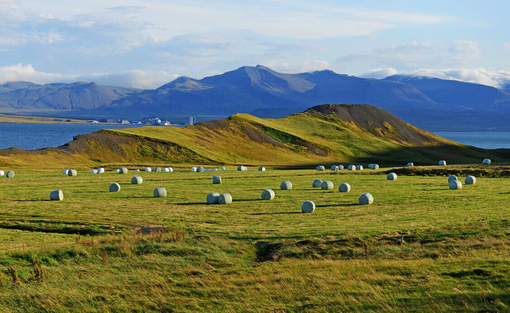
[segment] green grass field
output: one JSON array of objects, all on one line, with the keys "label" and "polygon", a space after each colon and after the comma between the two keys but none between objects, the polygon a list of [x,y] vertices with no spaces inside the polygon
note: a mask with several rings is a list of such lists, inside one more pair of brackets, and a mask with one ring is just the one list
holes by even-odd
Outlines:
[{"label": "green grass field", "polygon": [[[387,181],[383,171],[341,172],[317,172],[313,170],[278,170],[238,172],[233,166],[225,172],[191,173],[188,168],[169,173],[136,173],[131,170],[125,175],[115,173],[91,174],[83,170],[75,178],[52,172],[30,172],[26,169],[17,170],[15,179],[0,178],[0,311],[138,311],[155,310],[178,311],[433,311],[510,311],[510,179],[478,177],[477,183],[459,190],[449,190],[446,176],[399,176],[397,181]],[[213,191],[230,193],[235,201],[229,205],[206,205],[206,195]],[[327,191],[311,187],[314,178],[333,181],[335,188]],[[374,204],[365,207],[357,204],[358,195],[369,191],[375,198]],[[313,214],[301,214],[300,206],[304,200],[313,200],[317,207]],[[56,189],[64,190],[64,202],[49,201],[49,192]],[[260,194],[267,187],[277,192],[273,201],[261,201]],[[167,198],[153,198],[153,189],[164,186],[168,192]],[[345,181],[353,187],[351,193],[338,193],[338,185]],[[293,190],[281,191],[279,186],[284,179],[293,182]],[[111,181],[122,185],[119,193],[107,192]],[[133,175],[142,175],[143,185],[130,185]],[[223,184],[212,185],[212,175],[221,175]]]}]

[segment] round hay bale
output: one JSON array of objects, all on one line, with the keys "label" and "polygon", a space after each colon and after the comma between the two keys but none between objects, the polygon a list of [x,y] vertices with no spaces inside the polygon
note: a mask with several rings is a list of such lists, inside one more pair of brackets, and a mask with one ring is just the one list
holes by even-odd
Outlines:
[{"label": "round hay bale", "polygon": [[325,171],[325,167],[322,165],[320,165],[316,167],[316,171]]},{"label": "round hay bale", "polygon": [[198,172],[204,172],[205,171],[204,167],[200,166],[198,166],[196,170]]},{"label": "round hay bale", "polygon": [[241,165],[240,164],[237,168],[238,171],[246,171],[249,169],[245,166]]},{"label": "round hay bale", "polygon": [[289,181],[286,181],[282,182],[280,186],[281,190],[291,190],[292,188],[292,183]]},{"label": "round hay bale", "polygon": [[109,187],[109,191],[112,192],[119,192],[121,188],[119,184],[114,182],[115,183],[111,183]]},{"label": "round hay bale", "polygon": [[64,197],[62,190],[55,190],[50,192],[50,200],[57,201],[61,201],[65,198]]},{"label": "round hay bale", "polygon": [[449,189],[452,190],[458,189],[462,189],[462,183],[460,181],[456,180],[453,180],[449,182]]},{"label": "round hay bale", "polygon": [[98,170],[96,169],[92,169],[91,172],[91,174],[98,174]]},{"label": "round hay bale", "polygon": [[171,172],[173,172],[174,171],[172,167],[168,167],[168,171]]},{"label": "round hay bale", "polygon": [[330,181],[323,181],[321,184],[321,189],[324,190],[332,190],[334,188],[334,184]]},{"label": "round hay bale", "polygon": [[312,186],[315,188],[321,187],[322,181],[323,180],[318,179],[314,179],[312,183]]},{"label": "round hay bale", "polygon": [[212,192],[207,195],[207,204],[218,204],[218,199],[220,195],[220,194],[216,192]]},{"label": "round hay bale", "polygon": [[116,170],[114,171],[118,173],[120,170],[118,169],[114,169]]},{"label": "round hay bale", "polygon": [[258,168],[258,171],[262,171],[265,172],[266,171],[265,167],[262,167],[262,166]]},{"label": "round hay bale", "polygon": [[119,169],[119,174],[126,174],[128,173],[128,169],[125,167],[123,167]]},{"label": "round hay bale", "polygon": [[370,163],[369,165],[368,163],[368,168],[373,169],[373,165],[375,164]]},{"label": "round hay bale", "polygon": [[440,160],[439,163],[440,166],[446,166],[447,164],[445,160]]},{"label": "round hay bale", "polygon": [[338,165],[338,169],[340,170],[344,170],[344,166],[342,165]]},{"label": "round hay bale", "polygon": [[226,193],[222,194],[218,197],[218,204],[231,204],[232,202],[232,196],[230,194]]},{"label": "round hay bale", "polygon": [[407,164],[408,167],[413,167],[414,165],[414,163],[412,162],[410,162],[408,163]]},{"label": "round hay bale", "polygon": [[4,176],[5,174],[6,173],[2,170],[0,170],[0,176]]},{"label": "round hay bale", "polygon": [[221,184],[221,176],[213,176],[212,178],[213,184]]},{"label": "round hay bale", "polygon": [[221,171],[226,171],[226,168],[224,167],[220,168],[223,170]]},{"label": "round hay bale", "polygon": [[374,201],[374,200],[373,196],[369,193],[365,193],[361,195],[360,196],[358,200],[359,200],[359,204],[362,205],[368,205],[373,203]]},{"label": "round hay bale", "polygon": [[452,182],[450,181],[458,180],[457,176],[453,175],[450,175],[448,178],[448,183]]},{"label": "round hay bale", "polygon": [[356,168],[356,170],[363,170],[363,166],[361,165],[357,165]]},{"label": "round hay bale", "polygon": [[373,164],[372,170],[373,169],[374,170],[378,170],[379,169],[379,165],[377,164]]},{"label": "round hay bale", "polygon": [[275,192],[271,189],[267,189],[263,191],[261,195],[262,200],[273,200],[275,197]]},{"label": "round hay bale", "polygon": [[304,201],[301,207],[302,213],[311,213],[315,211],[315,206],[314,202],[307,200],[308,201]]},{"label": "round hay bale", "polygon": [[140,176],[134,176],[131,181],[132,184],[142,184],[143,182],[143,178]]},{"label": "round hay bale", "polygon": [[68,174],[66,175],[71,176],[77,176],[77,171],[74,169],[70,169],[69,171],[68,169]]},{"label": "round hay bale", "polygon": [[465,181],[466,186],[467,185],[471,185],[476,183],[476,177],[472,176],[467,176],[464,181]]},{"label": "round hay bale", "polygon": [[197,168],[196,167],[192,167],[191,170],[191,172],[196,172],[197,170]]},{"label": "round hay bale", "polygon": [[349,192],[351,191],[351,187],[350,184],[346,183],[341,183],[343,184],[340,184],[338,189],[340,193],[341,192]]},{"label": "round hay bale", "polygon": [[140,172],[140,170],[138,169],[133,170],[136,172]]},{"label": "round hay bale", "polygon": [[338,169],[339,169],[337,165],[332,165],[331,167],[331,171],[338,171]]},{"label": "round hay bale", "polygon": [[215,172],[219,170],[216,168],[215,168],[210,171],[215,171]]},{"label": "round hay bale", "polygon": [[392,172],[393,173],[389,173],[387,176],[387,180],[397,180],[397,174]]},{"label": "round hay bale", "polygon": [[154,197],[165,197],[167,196],[167,192],[165,188],[161,187],[157,188],[155,188],[154,191]]},{"label": "round hay bale", "polygon": [[146,167],[145,170],[145,172],[152,172],[152,168],[150,167]]},{"label": "round hay bale", "polygon": [[354,165],[349,165],[348,168],[348,170],[353,171],[357,170],[356,169],[356,166]]},{"label": "round hay bale", "polygon": [[163,170],[161,171],[166,172],[170,172],[168,168],[163,168]]},{"label": "round hay bale", "polygon": [[482,163],[484,165],[491,165],[491,162],[493,162],[489,159],[484,159]]},{"label": "round hay bale", "polygon": [[62,174],[67,175],[68,174],[68,170],[66,169],[64,170],[63,170]]},{"label": "round hay bale", "polygon": [[159,172],[157,173],[162,172],[162,169],[160,167],[156,167],[154,170],[154,172]]},{"label": "round hay bale", "polygon": [[101,168],[98,168],[98,173],[101,174],[105,172],[105,169],[103,167],[99,167]]}]

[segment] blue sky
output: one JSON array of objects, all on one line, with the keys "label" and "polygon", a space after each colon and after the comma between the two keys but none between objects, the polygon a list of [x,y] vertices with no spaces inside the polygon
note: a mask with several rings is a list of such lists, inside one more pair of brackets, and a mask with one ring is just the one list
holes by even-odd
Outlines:
[{"label": "blue sky", "polygon": [[224,72],[245,65],[265,65],[279,71],[292,73],[328,69],[341,73],[378,78],[397,73],[405,73],[463,80],[498,86],[506,85],[510,78],[510,20],[506,16],[510,10],[510,1],[338,1],[231,1],[227,0],[213,1],[102,0],[72,1],[0,0],[0,83],[17,80],[26,80],[41,83],[83,80],[109,85],[142,88],[155,88],[182,75],[198,78]]}]

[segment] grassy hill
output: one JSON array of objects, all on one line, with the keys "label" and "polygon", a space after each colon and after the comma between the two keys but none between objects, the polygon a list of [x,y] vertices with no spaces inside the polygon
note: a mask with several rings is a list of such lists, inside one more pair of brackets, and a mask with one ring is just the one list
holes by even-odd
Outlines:
[{"label": "grassy hill", "polygon": [[377,162],[386,165],[402,165],[412,161],[417,165],[435,165],[442,158],[451,163],[478,163],[488,156],[496,162],[508,161],[509,151],[489,151],[459,144],[414,127],[382,109],[367,105],[320,105],[301,113],[278,119],[262,119],[246,114],[236,114],[226,119],[204,122],[186,128],[158,127],[148,127],[128,129],[103,130],[95,133],[77,136],[73,141],[61,147],[27,152],[15,149],[0,151],[0,164],[25,165],[29,162],[42,162],[46,159],[58,158],[62,162],[72,164],[80,163],[89,166],[95,163],[110,164],[136,164],[141,162],[183,164],[236,164],[286,166],[306,166],[314,164],[334,164],[352,162],[370,163]]}]

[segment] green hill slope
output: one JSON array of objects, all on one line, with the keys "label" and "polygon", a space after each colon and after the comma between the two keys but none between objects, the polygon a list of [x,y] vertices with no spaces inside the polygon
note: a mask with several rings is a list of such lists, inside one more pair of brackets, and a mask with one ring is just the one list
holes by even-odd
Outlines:
[{"label": "green hill slope", "polygon": [[[208,164],[261,164],[281,166],[298,166],[322,163],[331,164],[350,162],[378,162],[382,164],[391,165],[413,162],[417,164],[437,164],[439,159],[445,159],[452,163],[479,163],[484,157],[491,157],[496,162],[508,159],[508,151],[489,151],[458,144],[414,127],[382,109],[367,105],[323,105],[280,119],[262,119],[246,114],[236,114],[226,119],[204,122],[186,128],[158,127],[148,127],[128,129],[104,130],[92,134],[77,136],[75,140],[59,148],[38,150],[28,153],[33,159],[42,154],[84,161],[108,163],[137,163],[148,162],[157,163]],[[0,155],[0,162],[2,156],[22,160],[23,151],[10,149],[10,154],[4,150]]]}]

